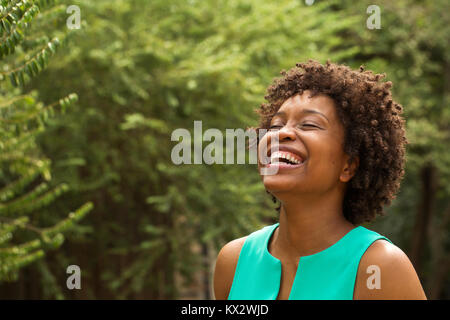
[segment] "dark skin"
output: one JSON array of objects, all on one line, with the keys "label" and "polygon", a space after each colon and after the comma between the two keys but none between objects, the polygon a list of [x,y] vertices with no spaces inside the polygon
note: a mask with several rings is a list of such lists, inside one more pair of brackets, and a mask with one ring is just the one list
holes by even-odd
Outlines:
[{"label": "dark skin", "polygon": [[[342,209],[347,182],[354,176],[359,162],[358,158],[352,159],[343,152],[344,128],[338,117],[334,101],[326,95],[317,95],[311,98],[309,90],[300,95],[296,95],[286,100],[272,119],[270,131],[261,140],[259,146],[266,145],[270,147],[273,134],[279,134],[279,146],[288,146],[300,154],[305,161],[303,165],[297,168],[279,171],[274,175],[261,175],[265,187],[281,202],[279,225],[269,242],[269,251],[273,256],[281,261],[282,269],[280,288],[277,299],[282,300],[288,299],[297,270],[300,257],[317,253],[331,246],[356,226],[345,219]],[[370,246],[361,259],[355,283],[354,299],[427,299],[417,275],[409,259],[402,250],[385,240],[377,240]],[[217,258],[214,276],[214,288],[216,299],[227,299],[231,286],[240,251],[246,237],[230,241],[221,250]],[[370,265],[376,265],[380,268],[381,280],[381,289],[368,289],[367,280],[372,274],[365,272]]]}]

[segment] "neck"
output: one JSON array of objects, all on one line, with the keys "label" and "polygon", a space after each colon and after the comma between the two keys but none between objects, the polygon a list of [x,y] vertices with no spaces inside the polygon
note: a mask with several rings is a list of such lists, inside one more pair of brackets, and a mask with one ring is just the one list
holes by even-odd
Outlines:
[{"label": "neck", "polygon": [[315,197],[301,198],[299,199],[298,195],[289,201],[283,201],[280,212],[279,227],[274,234],[273,241],[273,246],[280,255],[297,260],[299,257],[314,254],[327,248],[341,239],[344,235],[355,227],[355,226],[345,219],[342,210],[342,199],[337,192],[334,196],[329,194],[323,195],[319,198]]}]

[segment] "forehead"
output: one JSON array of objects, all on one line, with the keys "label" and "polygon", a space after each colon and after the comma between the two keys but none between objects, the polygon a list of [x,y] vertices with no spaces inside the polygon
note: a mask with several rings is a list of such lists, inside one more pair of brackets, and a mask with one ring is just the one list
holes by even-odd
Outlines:
[{"label": "forehead", "polygon": [[311,98],[310,96],[311,92],[307,90],[301,95],[297,94],[287,99],[282,105],[278,111],[279,112],[283,111],[283,112],[294,115],[301,114],[304,109],[308,109],[320,112],[326,115],[328,119],[336,119],[337,117],[335,105],[334,100],[327,95],[319,94]]}]

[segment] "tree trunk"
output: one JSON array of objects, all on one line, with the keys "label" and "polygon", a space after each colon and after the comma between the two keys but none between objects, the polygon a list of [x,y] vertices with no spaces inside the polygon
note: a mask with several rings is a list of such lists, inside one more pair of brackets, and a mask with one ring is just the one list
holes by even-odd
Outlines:
[{"label": "tree trunk", "polygon": [[208,246],[206,243],[202,243],[202,248],[203,268],[203,289],[204,293],[203,295],[205,300],[209,300],[211,299],[210,290],[210,272],[209,253]]},{"label": "tree trunk", "polygon": [[413,231],[409,256],[418,274],[421,275],[421,259],[427,239],[427,232],[430,220],[431,220],[436,189],[436,168],[430,164],[426,164],[420,171],[422,189],[421,196],[421,200],[418,209]]}]

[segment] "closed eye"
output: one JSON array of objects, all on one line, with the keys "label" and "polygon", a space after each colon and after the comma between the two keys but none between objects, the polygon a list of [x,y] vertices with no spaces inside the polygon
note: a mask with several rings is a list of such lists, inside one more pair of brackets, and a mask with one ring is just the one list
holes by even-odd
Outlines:
[{"label": "closed eye", "polygon": [[[316,128],[320,129],[321,128],[317,126],[312,124],[303,124],[299,126],[302,127],[309,127]],[[282,125],[274,125],[269,127],[270,130],[279,129],[283,127]]]},{"label": "closed eye", "polygon": [[309,127],[320,128],[318,126],[310,124],[302,124],[301,126],[305,127]]}]

